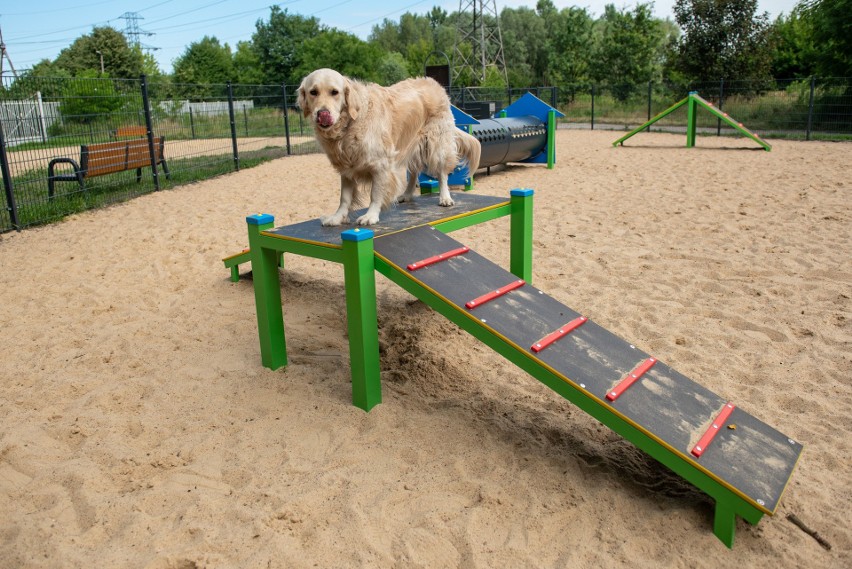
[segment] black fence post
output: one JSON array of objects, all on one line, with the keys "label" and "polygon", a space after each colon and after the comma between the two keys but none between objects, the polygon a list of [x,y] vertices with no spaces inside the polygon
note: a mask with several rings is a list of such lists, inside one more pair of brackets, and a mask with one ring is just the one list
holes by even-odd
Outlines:
[{"label": "black fence post", "polygon": [[[647,89],[648,96],[647,101],[648,99],[647,110],[647,120],[650,121],[652,117],[651,112],[652,114],[652,81],[648,81],[648,91]],[[646,128],[646,132],[651,132],[650,125]]]},{"label": "black fence post", "polygon": [[[723,107],[724,95],[724,78],[720,78],[719,93],[718,109],[721,111]],[[717,118],[717,136],[721,136],[721,118]]]},{"label": "black fence post", "polygon": [[288,95],[286,85],[282,83],[283,100],[283,104],[284,122],[285,130],[286,152],[288,156],[291,155],[291,151],[290,128],[289,124],[288,101]]},{"label": "black fence post", "polygon": [[227,84],[228,105],[231,133],[233,154],[235,169],[239,172],[239,159],[237,137],[235,119],[234,105],[232,84],[229,80]]},{"label": "black fence post", "polygon": [[594,130],[595,122],[595,98],[596,88],[594,84],[591,87],[591,130]]},{"label": "black fence post", "polygon": [[6,208],[9,213],[11,226],[20,232],[21,229],[18,219],[18,213],[14,195],[14,186],[10,170],[6,148],[6,144],[2,120],[0,120],[0,170],[3,178],[7,204]]},{"label": "black fence post", "polygon": [[190,102],[188,100],[187,103],[189,106],[189,112],[191,132],[191,138],[194,139],[196,138],[193,109]]},{"label": "black fence post", "polygon": [[146,75],[142,74],[140,77],[140,84],[142,96],[144,116],[146,125],[149,154],[151,162],[152,174],[155,190],[156,191],[160,190],[157,162],[157,153],[155,149],[153,131],[153,123],[151,111],[148,87]]},{"label": "black fence post", "polygon": [[811,75],[810,82],[810,90],[808,108],[807,126],[806,135],[806,139],[808,142],[811,138],[812,125],[813,117],[814,105],[815,83],[815,77]]}]

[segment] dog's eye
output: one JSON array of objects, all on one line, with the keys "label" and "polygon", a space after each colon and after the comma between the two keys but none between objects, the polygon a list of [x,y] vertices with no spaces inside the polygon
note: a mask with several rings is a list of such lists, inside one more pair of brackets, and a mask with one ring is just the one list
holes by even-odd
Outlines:
[{"label": "dog's eye", "polygon": [[339,93],[340,92],[336,89],[332,89],[331,91],[331,95],[333,96],[337,96]]},{"label": "dog's eye", "polygon": [[318,90],[317,89],[313,89],[310,91],[310,95],[315,96],[319,95],[318,94]]}]

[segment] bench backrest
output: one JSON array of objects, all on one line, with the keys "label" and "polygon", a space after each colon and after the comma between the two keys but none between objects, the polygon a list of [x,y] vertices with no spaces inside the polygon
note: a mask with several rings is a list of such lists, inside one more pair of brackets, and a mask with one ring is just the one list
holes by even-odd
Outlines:
[{"label": "bench backrest", "polygon": [[[87,176],[95,176],[151,166],[151,160],[147,139],[137,139],[139,140],[120,141],[87,145],[81,146],[81,168]],[[164,137],[154,137],[155,160],[159,163],[164,159]]]},{"label": "bench backrest", "polygon": [[124,137],[133,137],[138,136],[143,137],[147,135],[147,128],[144,126],[126,126],[117,128],[115,132],[115,136],[119,138]]}]

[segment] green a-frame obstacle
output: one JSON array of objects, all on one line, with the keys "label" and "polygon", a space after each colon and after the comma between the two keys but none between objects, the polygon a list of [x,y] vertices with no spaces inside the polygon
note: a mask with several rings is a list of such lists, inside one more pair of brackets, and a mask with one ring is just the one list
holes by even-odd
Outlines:
[{"label": "green a-frame obstacle", "polygon": [[726,113],[717,108],[713,104],[699,96],[696,92],[690,92],[688,96],[657,115],[645,123],[613,142],[613,146],[623,145],[624,141],[645,129],[685,105],[687,106],[687,141],[686,146],[690,148],[695,146],[697,130],[697,114],[699,109],[704,109],[717,117],[738,132],[756,142],[767,151],[771,151],[771,145],[741,123],[734,120]]},{"label": "green a-frame obstacle", "polygon": [[[737,516],[756,525],[764,514],[774,514],[803,449],[801,444],[568,307],[532,285],[532,189],[512,190],[510,199],[458,192],[453,208],[438,207],[436,194],[423,195],[386,212],[376,227],[346,229],[322,226],[318,219],[275,228],[272,215],[260,214],[246,217],[250,249],[244,253],[251,261],[262,365],[273,370],[288,365],[279,270],[283,253],[297,254],[343,264],[353,404],[367,411],[381,402],[380,366],[375,273],[380,273],[608,427],[711,497],[715,502],[714,533],[725,545],[732,548]],[[450,237],[447,233],[510,215],[510,258],[508,272]]]}]

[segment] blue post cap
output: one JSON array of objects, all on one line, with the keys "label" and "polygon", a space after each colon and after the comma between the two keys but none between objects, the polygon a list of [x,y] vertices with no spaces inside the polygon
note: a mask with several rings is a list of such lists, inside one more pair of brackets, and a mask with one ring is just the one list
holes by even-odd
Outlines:
[{"label": "blue post cap", "polygon": [[535,193],[532,189],[528,189],[524,188],[524,189],[519,188],[517,189],[513,189],[509,192],[511,196],[520,197],[527,197],[531,196]]},{"label": "blue post cap", "polygon": [[421,188],[436,189],[439,187],[439,182],[436,180],[432,179],[428,179],[426,180],[421,180],[420,183]]},{"label": "blue post cap", "polygon": [[355,229],[346,230],[341,233],[341,237],[343,241],[358,242],[374,238],[374,233],[372,230],[364,228],[357,228]]},{"label": "blue post cap", "polygon": [[689,91],[688,95],[698,95],[698,91]]},{"label": "blue post cap", "polygon": [[247,224],[254,225],[262,225],[274,222],[274,216],[267,214],[254,214],[256,215],[247,216],[246,219]]}]

